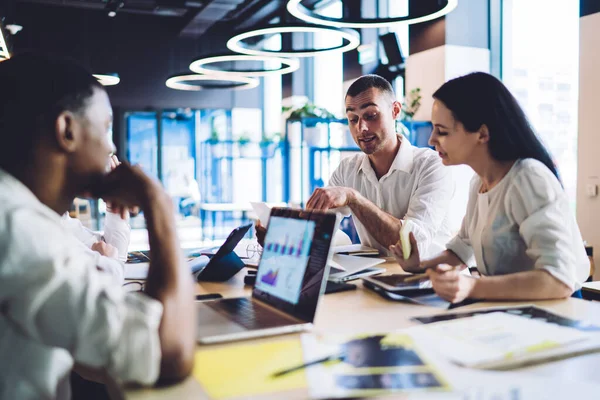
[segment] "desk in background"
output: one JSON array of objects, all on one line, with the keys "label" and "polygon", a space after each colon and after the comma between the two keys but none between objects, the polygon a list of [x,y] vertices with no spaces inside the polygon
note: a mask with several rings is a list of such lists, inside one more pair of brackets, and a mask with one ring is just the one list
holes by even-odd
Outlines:
[{"label": "desk in background", "polygon": [[[318,312],[314,331],[318,333],[339,334],[345,335],[366,332],[388,332],[415,325],[409,318],[445,312],[439,309],[402,303],[387,301],[376,294],[363,288],[359,281],[359,290],[323,296]],[[557,380],[598,381],[597,367],[600,363],[600,353],[596,353],[564,360],[516,370],[518,374],[524,374]],[[477,303],[457,310],[463,310],[495,306],[505,306],[519,304],[535,304],[567,317],[575,319],[585,319],[600,325],[600,304],[572,298],[563,300],[517,303]],[[129,389],[124,392],[125,398],[133,400],[176,399],[209,399],[199,383],[191,377],[180,384],[164,388]],[[251,290],[243,284],[243,270],[226,283],[197,283],[197,293],[202,294],[219,292],[225,297],[250,296]],[[450,373],[452,381],[475,382],[492,382],[503,385],[510,373],[470,370],[451,366]],[[268,399],[309,399],[308,389],[291,391],[275,393],[253,398]],[[255,343],[288,339],[300,335],[295,334],[244,341],[244,343]],[[388,269],[388,273],[402,273],[401,268],[395,263],[381,264]],[[210,345],[211,348],[229,346],[235,343]],[[397,393],[380,398],[397,398],[401,395]]]},{"label": "desk in background", "polygon": [[[241,218],[240,225],[249,222],[248,213],[252,211],[252,206],[248,203],[203,203],[199,205],[199,210],[201,222],[201,241],[207,238],[206,232],[207,226],[206,222],[210,214],[211,228],[211,239],[215,241],[216,217],[219,212],[223,215],[227,212],[237,212],[241,213]],[[229,232],[228,232],[223,236],[226,237]],[[230,230],[236,227],[232,227]]]}]

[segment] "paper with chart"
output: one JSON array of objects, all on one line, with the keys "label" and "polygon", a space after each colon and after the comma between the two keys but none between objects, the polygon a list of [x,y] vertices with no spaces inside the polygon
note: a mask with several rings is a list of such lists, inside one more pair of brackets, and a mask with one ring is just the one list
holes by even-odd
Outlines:
[{"label": "paper with chart", "polygon": [[412,334],[428,338],[431,345],[447,358],[460,365],[476,368],[506,368],[537,359],[542,360],[550,356],[564,352],[564,356],[568,355],[569,349],[580,344],[585,345],[589,343],[590,348],[598,347],[597,341],[593,339],[592,334],[572,328],[501,312],[495,312],[470,317],[441,322],[410,328]]},{"label": "paper with chart", "polygon": [[305,363],[328,358],[327,362],[319,363],[306,369],[311,399],[361,397],[394,392],[400,392],[404,394],[424,392],[448,392],[451,388],[444,375],[423,354],[412,338],[404,333],[388,333],[386,334],[369,334],[352,337],[302,335],[302,341]]},{"label": "paper with chart", "polygon": [[308,262],[313,235],[316,225],[315,221],[291,219],[273,216],[266,235],[260,267],[257,274],[255,287],[263,291],[293,304],[298,304],[303,279]]}]

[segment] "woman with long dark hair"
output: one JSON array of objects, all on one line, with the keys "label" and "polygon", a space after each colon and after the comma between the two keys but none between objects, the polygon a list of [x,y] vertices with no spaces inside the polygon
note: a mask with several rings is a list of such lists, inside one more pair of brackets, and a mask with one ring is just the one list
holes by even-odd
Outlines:
[{"label": "woman with long dark hair", "polygon": [[[499,80],[486,73],[473,73],[448,81],[435,92],[432,113],[433,130],[429,143],[434,146],[445,165],[468,164],[476,173],[472,181],[467,209],[460,231],[447,245],[447,250],[432,259],[420,260],[414,236],[410,235],[412,251],[408,259],[403,258],[401,246],[390,247],[403,269],[412,273],[426,270],[438,295],[452,302],[460,302],[466,298],[527,300],[564,298],[579,290],[589,274],[589,264],[580,232],[552,159],[532,129],[523,111],[509,91]],[[481,277],[476,278],[460,273],[460,270],[471,264],[473,257]]]}]

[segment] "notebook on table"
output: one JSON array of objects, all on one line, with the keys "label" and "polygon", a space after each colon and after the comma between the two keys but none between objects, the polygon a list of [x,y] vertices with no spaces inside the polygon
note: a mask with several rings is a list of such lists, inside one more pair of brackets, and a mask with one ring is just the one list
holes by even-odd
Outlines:
[{"label": "notebook on table", "polygon": [[295,210],[287,208],[272,208],[268,224],[263,253],[258,267],[256,282],[251,297],[224,299],[197,303],[198,325],[197,340],[201,343],[213,343],[301,331],[311,327],[315,317],[320,297],[324,293],[328,272],[328,263],[331,257],[331,242],[337,223],[337,214],[312,211]]}]

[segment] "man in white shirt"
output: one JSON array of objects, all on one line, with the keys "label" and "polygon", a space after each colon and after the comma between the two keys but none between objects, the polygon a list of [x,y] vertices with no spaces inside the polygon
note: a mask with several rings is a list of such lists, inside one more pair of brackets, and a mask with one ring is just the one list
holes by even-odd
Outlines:
[{"label": "man in white shirt", "polygon": [[[3,143],[0,150],[0,338],[0,394],[0,398],[15,399],[70,398],[69,376],[71,369],[93,371],[111,381],[151,384],[158,380],[169,381],[184,379],[192,370],[196,329],[193,282],[181,256],[170,199],[158,183],[145,175],[140,168],[122,164],[107,175],[106,167],[112,147],[107,138],[113,116],[106,91],[89,73],[71,62],[33,55],[18,55],[0,63],[0,136]],[[74,239],[61,223],[61,215],[67,211],[75,196],[87,192],[113,203],[118,210],[140,205],[146,218],[152,255],[144,293],[125,293],[108,274],[97,271],[94,258],[77,246],[71,245]]]},{"label": "man in white shirt", "polygon": [[351,134],[363,153],[343,159],[330,178],[328,187],[316,189],[307,203],[306,208],[323,210],[342,208],[344,214],[352,214],[361,243],[379,249],[383,254],[390,255],[389,246],[397,243],[402,222],[410,219],[414,224],[413,231],[421,251],[427,254],[434,254],[440,251],[451,236],[447,220],[448,208],[455,188],[450,169],[444,167],[436,153],[429,148],[417,148],[395,130],[395,122],[401,112],[401,105],[395,98],[391,85],[382,77],[375,75],[365,75],[356,80],[349,88],[345,98],[346,112]]}]

